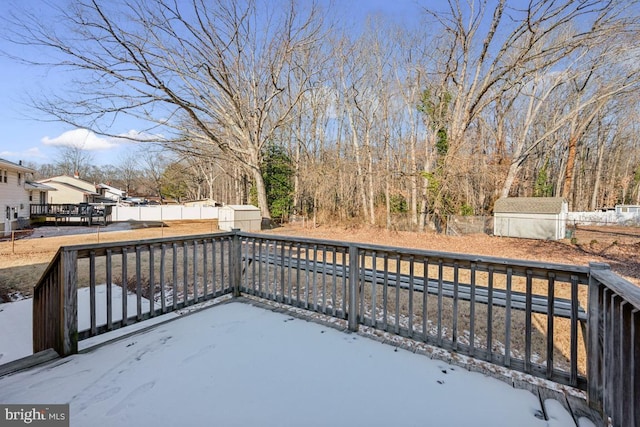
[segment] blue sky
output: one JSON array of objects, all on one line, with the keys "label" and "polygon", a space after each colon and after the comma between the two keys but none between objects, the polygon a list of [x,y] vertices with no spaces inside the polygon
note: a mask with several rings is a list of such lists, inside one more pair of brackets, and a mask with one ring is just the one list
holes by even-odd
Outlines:
[{"label": "blue sky", "polygon": [[[60,85],[70,76],[61,74],[60,70],[22,65],[0,54],[0,68],[2,72],[0,80],[0,126],[2,133],[0,140],[0,157],[15,162],[19,160],[40,164],[54,162],[58,151],[57,147],[69,144],[79,144],[89,150],[96,164],[118,164],[119,160],[135,150],[133,144],[110,140],[60,122],[45,121],[43,114],[28,107],[28,94],[36,95],[49,92],[49,88]],[[336,0],[334,7],[344,8],[347,19],[352,19],[355,23],[364,22],[368,14],[383,14],[399,22],[415,17],[417,9],[416,0]],[[113,124],[109,132],[116,134],[134,132],[142,129],[142,125],[125,118]],[[12,2],[4,0],[0,2],[0,16],[6,17],[13,8]],[[29,7],[39,11],[44,0],[21,0]],[[0,50],[16,53],[16,48],[0,38]]]}]

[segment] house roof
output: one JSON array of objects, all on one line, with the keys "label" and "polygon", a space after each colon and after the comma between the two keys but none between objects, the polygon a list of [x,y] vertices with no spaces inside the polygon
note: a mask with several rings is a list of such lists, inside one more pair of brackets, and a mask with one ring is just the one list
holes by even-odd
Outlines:
[{"label": "house roof", "polygon": [[96,185],[96,188],[100,189],[104,189],[108,190],[112,192],[118,192],[123,194],[125,191],[109,185],[102,183]]},{"label": "house roof", "polygon": [[546,214],[556,214],[562,212],[563,207],[566,202],[565,198],[557,197],[509,197],[499,199],[495,202],[494,209],[494,213],[523,213]]},{"label": "house roof", "polygon": [[23,166],[24,165],[14,163],[4,159],[0,158],[0,167],[4,167],[23,172],[35,173],[36,172],[34,169]]},{"label": "house roof", "polygon": [[[44,181],[51,185],[59,185],[84,193],[82,194],[95,195],[99,195],[97,192],[88,190],[84,188],[79,187],[66,182],[56,181]],[[38,182],[41,183],[43,182]]]},{"label": "house roof", "polygon": [[38,182],[26,181],[25,184],[25,188],[29,190],[52,191],[57,191],[57,189],[55,188]]}]

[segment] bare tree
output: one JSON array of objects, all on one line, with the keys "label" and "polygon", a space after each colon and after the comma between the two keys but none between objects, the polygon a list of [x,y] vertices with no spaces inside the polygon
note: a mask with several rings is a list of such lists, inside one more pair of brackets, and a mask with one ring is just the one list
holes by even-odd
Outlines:
[{"label": "bare tree", "polygon": [[[119,114],[127,114],[151,124],[144,140],[162,128],[162,137],[154,138],[169,148],[182,147],[187,137],[202,144],[215,145],[253,178],[263,216],[270,217],[261,170],[263,148],[278,129],[290,120],[293,108],[312,84],[317,67],[300,69],[300,56],[310,52],[322,52],[317,47],[324,26],[316,4],[297,5],[295,1],[229,0],[176,2],[171,0],[123,1],[79,0],[67,6],[54,7],[57,13],[55,19],[41,20],[38,13],[15,12],[11,20],[12,42],[40,46],[54,58],[51,65],[73,70],[77,78],[75,89],[33,100],[36,107],[67,123],[90,128],[100,134],[114,136],[109,127]],[[38,58],[23,58],[30,64],[43,64]]]},{"label": "bare tree", "polygon": [[57,153],[55,166],[58,173],[72,176],[76,175],[85,176],[90,169],[93,157],[88,151],[80,147],[72,146],[62,146],[57,149]]}]

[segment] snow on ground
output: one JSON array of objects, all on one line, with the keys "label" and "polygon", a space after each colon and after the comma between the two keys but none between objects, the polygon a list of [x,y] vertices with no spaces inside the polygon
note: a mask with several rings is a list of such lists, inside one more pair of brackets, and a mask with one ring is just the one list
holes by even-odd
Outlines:
[{"label": "snow on ground", "polygon": [[[0,364],[4,364],[33,354],[32,329],[32,299],[25,299],[10,303],[0,304]],[[81,348],[124,334],[130,333],[136,329],[145,328],[155,323],[177,316],[177,314],[168,314],[163,316],[115,331],[103,336],[95,337],[80,342]],[[83,331],[90,328],[90,293],[89,288],[79,288],[78,293],[78,330]],[[96,322],[98,326],[106,324],[106,285],[96,285]],[[122,319],[122,288],[113,284],[112,289],[112,318],[114,322]],[[135,315],[137,311],[137,299],[135,294],[127,293],[127,307],[128,317]],[[149,300],[142,298],[142,312],[149,312]]]},{"label": "snow on ground", "polygon": [[166,425],[283,426],[410,425],[449,426],[574,426],[571,416],[559,405],[551,405],[550,421],[539,419],[540,407],[538,399],[530,392],[513,388],[498,380],[356,335],[239,302],[234,302],[207,309],[155,327],[145,332],[22,372],[0,378],[0,403],[71,403],[71,426],[151,426]]}]

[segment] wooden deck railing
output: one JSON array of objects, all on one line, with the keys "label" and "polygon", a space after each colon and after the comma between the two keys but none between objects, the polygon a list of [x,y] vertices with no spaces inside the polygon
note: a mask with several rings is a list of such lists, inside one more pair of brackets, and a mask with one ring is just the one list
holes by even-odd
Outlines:
[{"label": "wooden deck railing", "polygon": [[[586,391],[590,406],[611,419],[614,426],[638,424],[640,407],[631,403],[640,399],[640,377],[635,368],[640,359],[640,291],[599,264],[583,267],[369,245],[233,232],[219,234],[61,248],[34,291],[34,351],[53,348],[63,356],[77,352],[77,341],[225,294],[247,294],[345,320],[353,332],[364,326],[419,341]],[[78,331],[78,286],[89,287],[89,313],[85,329]],[[118,302],[116,296],[118,288],[123,295]]]}]

